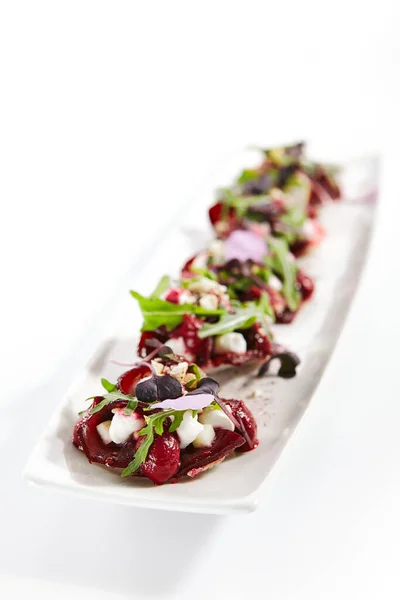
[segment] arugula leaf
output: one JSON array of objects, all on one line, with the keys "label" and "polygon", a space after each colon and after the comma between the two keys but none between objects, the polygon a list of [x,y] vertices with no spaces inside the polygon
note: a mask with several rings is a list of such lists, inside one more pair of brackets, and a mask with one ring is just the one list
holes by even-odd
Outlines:
[{"label": "arugula leaf", "polygon": [[94,414],[98,412],[107,405],[114,401],[121,400],[127,400],[128,404],[125,410],[125,412],[128,408],[129,412],[126,414],[129,414],[135,410],[138,404],[137,400],[134,396],[130,395],[126,395],[121,392],[117,391],[113,391],[109,393],[104,395],[103,394],[103,399],[101,402],[91,409],[91,414]]},{"label": "arugula leaf", "polygon": [[116,389],[116,385],[111,383],[107,379],[103,378],[101,379],[101,383],[104,389],[108,392],[112,392]]},{"label": "arugula leaf", "polygon": [[[301,234],[301,228],[306,220],[307,216],[305,212],[301,207],[297,206],[293,206],[288,208],[286,213],[280,217],[280,222],[277,227],[280,237],[284,238],[288,244],[291,244],[297,240]],[[278,226],[283,223],[283,227]]]},{"label": "arugula leaf", "polygon": [[259,178],[260,174],[256,169],[244,169],[238,178],[237,181],[238,184],[242,184],[247,182],[256,180]]},{"label": "arugula leaf", "polygon": [[125,407],[124,414],[127,415],[131,414],[136,408],[138,404],[137,400],[135,400],[131,399],[130,401],[129,399],[127,406]]},{"label": "arugula leaf", "polygon": [[144,318],[144,322],[141,331],[151,331],[163,325],[169,330],[173,329],[181,323],[184,314],[192,314],[205,317],[222,315],[226,313],[226,309],[205,309],[199,306],[187,303],[180,305],[155,298],[147,298],[134,291],[130,291],[131,295],[137,300],[141,309]]},{"label": "arugula leaf", "polygon": [[164,275],[160,280],[157,285],[153,292],[150,294],[149,298],[158,298],[169,288],[170,284],[170,278],[168,275]]},{"label": "arugula leaf", "polygon": [[185,413],[185,411],[175,411],[173,422],[172,422],[168,432],[172,433],[175,432],[181,424]]},{"label": "arugula leaf", "polygon": [[178,427],[183,418],[183,413],[186,411],[177,411],[170,409],[171,410],[162,411],[146,417],[147,425],[139,431],[138,436],[145,436],[145,440],[141,444],[137,450],[133,459],[124,470],[121,475],[122,477],[126,477],[137,471],[140,466],[146,459],[151,446],[154,440],[155,434],[162,435],[165,420],[169,417],[174,416],[174,420],[170,428],[172,428],[177,420],[178,424],[174,430]]},{"label": "arugula leaf", "polygon": [[233,208],[238,218],[243,218],[250,207],[256,204],[263,204],[271,202],[271,198],[267,195],[250,196],[240,195],[234,194],[229,188],[225,188],[221,190],[221,195],[220,199],[225,205]]},{"label": "arugula leaf", "polygon": [[186,383],[186,388],[192,389],[191,388],[196,386],[198,381],[194,376],[194,378],[187,382]]},{"label": "arugula leaf", "polygon": [[269,296],[264,290],[261,294],[258,304],[258,308],[262,311],[263,314],[269,316],[274,322],[275,318],[275,314],[273,309],[271,305]]},{"label": "arugula leaf", "polygon": [[199,329],[198,334],[199,338],[202,339],[210,336],[221,335],[232,332],[238,329],[245,329],[251,327],[258,319],[259,315],[259,311],[252,306],[247,306],[239,308],[239,306],[234,313],[225,314],[215,323],[206,323]]},{"label": "arugula leaf", "polygon": [[197,381],[200,381],[204,376],[204,374],[196,363],[193,363],[189,366],[188,371],[189,373],[193,373]]},{"label": "arugula leaf", "polygon": [[301,297],[296,285],[297,266],[295,262],[290,260],[288,246],[284,239],[272,238],[269,238],[268,243],[273,253],[265,257],[268,265],[283,278],[282,292],[287,302],[288,306],[291,311],[295,311],[298,307],[301,301]]}]

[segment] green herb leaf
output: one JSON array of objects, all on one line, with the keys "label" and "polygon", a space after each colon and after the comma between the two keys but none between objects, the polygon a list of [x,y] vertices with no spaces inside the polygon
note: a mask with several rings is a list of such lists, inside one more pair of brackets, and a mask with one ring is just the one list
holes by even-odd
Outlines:
[{"label": "green herb leaf", "polygon": [[174,419],[169,429],[169,432],[172,433],[176,431],[181,424],[185,413],[185,411],[176,411],[176,414],[174,415]]},{"label": "green herb leaf", "polygon": [[246,214],[249,208],[257,204],[263,204],[271,202],[271,198],[267,195],[251,196],[245,196],[234,194],[229,188],[225,188],[220,191],[221,194],[220,199],[225,205],[234,209],[236,214],[239,219],[243,218]]},{"label": "green herb leaf", "polygon": [[116,389],[116,385],[111,383],[107,379],[103,378],[101,379],[101,383],[104,389],[108,392],[112,392]]},{"label": "green herb leaf", "polygon": [[132,414],[130,413],[134,412],[137,407],[138,403],[137,400],[135,400],[131,399],[130,401],[129,399],[127,406],[125,407],[124,414],[127,415]]},{"label": "green herb leaf", "polygon": [[237,183],[242,184],[243,184],[249,181],[253,181],[259,178],[260,174],[256,169],[244,169],[241,174],[237,179]]},{"label": "green herb leaf", "polygon": [[258,304],[259,309],[261,310],[263,314],[269,316],[274,322],[275,318],[275,314],[270,302],[270,300],[268,294],[264,291],[263,291],[260,297]]},{"label": "green herb leaf", "polygon": [[134,473],[146,459],[151,446],[154,440],[154,434],[162,435],[165,420],[169,417],[174,416],[174,422],[171,424],[174,425],[176,419],[182,419],[179,413],[183,413],[186,411],[177,411],[170,409],[171,410],[162,411],[146,417],[147,425],[137,434],[140,436],[145,436],[145,440],[141,444],[137,450],[133,459],[124,470],[121,475],[122,477],[126,477]]},{"label": "green herb leaf", "polygon": [[170,284],[170,278],[168,275],[164,275],[160,280],[157,285],[153,292],[150,294],[149,298],[158,298],[169,288]]},{"label": "green herb leaf", "polygon": [[202,308],[202,307],[187,303],[180,305],[155,298],[147,298],[134,291],[130,291],[131,295],[137,300],[141,309],[144,318],[144,322],[141,331],[151,331],[163,325],[169,330],[173,329],[181,323],[184,314],[192,314],[205,317],[210,316],[216,316],[225,314],[227,310],[221,309],[212,310]]},{"label": "green herb leaf", "polygon": [[271,237],[268,241],[269,246],[273,253],[267,256],[266,261],[273,270],[279,274],[283,281],[282,292],[287,302],[288,306],[291,311],[295,311],[298,307],[301,301],[301,297],[296,285],[297,266],[295,262],[290,260],[289,252],[287,243],[281,239]]},{"label": "green herb leaf", "polygon": [[101,402],[91,409],[91,414],[94,414],[98,412],[107,405],[114,401],[121,400],[127,400],[128,404],[125,410],[128,408],[130,412],[136,409],[138,402],[134,396],[130,395],[126,395],[118,391],[114,391],[109,393],[102,396],[103,400]]},{"label": "green herb leaf", "polygon": [[195,378],[193,378],[193,379],[189,381],[185,384],[187,388],[192,389],[190,388],[195,388],[197,385],[197,381],[199,381]]},{"label": "green herb leaf", "polygon": [[204,376],[204,374],[195,362],[189,365],[188,371],[189,373],[193,373],[197,381],[200,381]]},{"label": "green herb leaf", "polygon": [[202,339],[210,336],[221,335],[232,332],[238,329],[245,329],[250,327],[259,319],[259,310],[249,303],[247,305],[236,309],[235,313],[224,314],[216,323],[206,323],[199,329],[198,334],[199,338]]}]

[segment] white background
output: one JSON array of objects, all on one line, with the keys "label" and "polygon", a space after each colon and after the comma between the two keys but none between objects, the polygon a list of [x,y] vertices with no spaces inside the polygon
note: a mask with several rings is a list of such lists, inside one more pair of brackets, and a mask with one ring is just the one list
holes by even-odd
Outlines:
[{"label": "white background", "polygon": [[[398,194],[399,126],[400,7],[398,0],[318,2],[314,0],[299,2],[147,2],[29,1],[0,2],[0,50],[1,354],[1,426],[0,597],[9,600],[31,597],[92,599],[153,598],[270,598],[274,600],[389,599],[399,599],[400,477],[399,311],[400,273],[397,265],[400,211]],[[342,338],[313,403],[270,478],[270,492],[263,508],[248,517],[232,518],[158,513],[85,502],[28,488],[19,480],[23,465],[48,416],[95,342],[95,324],[113,302],[113,291],[145,245],[156,243],[165,222],[231,151],[253,143],[272,144],[304,137],[311,141],[314,154],[333,156],[376,150],[383,152],[382,205],[368,268]]]}]

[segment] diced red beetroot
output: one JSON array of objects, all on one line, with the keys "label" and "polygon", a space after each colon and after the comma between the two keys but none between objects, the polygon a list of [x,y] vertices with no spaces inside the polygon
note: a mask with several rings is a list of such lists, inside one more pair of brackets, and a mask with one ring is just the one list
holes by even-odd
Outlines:
[{"label": "diced red beetroot", "polygon": [[227,224],[226,230],[224,233],[224,237],[230,233],[231,231],[240,227],[240,222],[237,218],[235,210],[231,207],[227,208],[222,202],[218,202],[209,209],[209,217],[212,224],[214,226],[221,221]]},{"label": "diced red beetroot", "polygon": [[210,220],[213,225],[217,222],[221,220],[223,215],[223,210],[224,204],[221,202],[219,202],[210,207],[209,212],[209,216]]},{"label": "diced red beetroot", "polygon": [[[113,443],[105,444],[98,433],[97,427],[100,423],[110,420],[113,416],[112,409],[117,408],[124,408],[127,404],[127,400],[118,400],[112,402],[96,413],[92,414],[88,411],[82,415],[76,424],[74,430],[73,442],[78,448],[84,452],[90,462],[96,462],[106,465],[110,467],[125,468],[133,458],[136,441],[132,438],[120,446]],[[92,406],[96,406],[102,399],[102,397],[96,397],[93,402]],[[142,406],[138,406],[137,411],[142,413]]]},{"label": "diced red beetroot", "polygon": [[118,378],[117,385],[118,389],[125,394],[135,395],[136,386],[139,381],[147,376],[151,375],[151,370],[147,366],[143,365],[143,366],[134,367],[134,368],[124,373]]},{"label": "diced red beetroot", "polygon": [[254,449],[258,446],[259,442],[257,438],[257,424],[251,412],[244,403],[243,401],[239,400],[230,399],[228,400],[223,400],[225,404],[229,405],[231,407],[233,416],[240,422],[242,423],[251,441],[252,445],[250,447],[247,442],[243,445],[242,445],[238,451],[242,452],[246,452]]},{"label": "diced red beetroot", "polygon": [[[312,219],[313,219],[317,218],[318,212],[317,208],[311,204],[309,204],[307,208],[307,216]],[[312,196],[311,197],[312,199]],[[310,201],[311,203],[311,200]]]},{"label": "diced red beetroot", "polygon": [[[141,473],[155,483],[159,485],[164,483],[174,476],[179,466],[180,460],[180,452],[179,443],[175,435],[166,432],[161,436],[157,436],[150,449],[146,459],[140,468]],[[139,437],[136,448],[139,448],[144,439],[143,437]]]},{"label": "diced red beetroot", "polygon": [[237,433],[222,429],[215,429],[216,436],[211,446],[206,448],[201,448],[189,447],[181,452],[181,463],[179,468],[175,475],[174,480],[176,481],[189,473],[193,476],[225,459],[229,455],[236,449],[243,445],[245,441],[243,437]]},{"label": "diced red beetroot", "polygon": [[300,292],[302,296],[303,300],[309,299],[313,293],[314,289],[314,283],[312,279],[300,270],[299,270],[296,277],[297,282],[300,287]]},{"label": "diced red beetroot", "polygon": [[193,277],[194,273],[191,269],[191,265],[192,265],[196,257],[197,256],[194,256],[187,261],[182,268],[181,273],[181,277],[185,278],[189,278]]},{"label": "diced red beetroot", "polygon": [[180,290],[176,289],[172,289],[168,291],[168,293],[165,298],[166,301],[176,304],[179,304],[179,300],[181,292]]},{"label": "diced red beetroot", "polygon": [[285,308],[285,310],[279,314],[276,318],[276,323],[283,324],[290,324],[294,319],[298,311],[292,311],[288,308]]}]

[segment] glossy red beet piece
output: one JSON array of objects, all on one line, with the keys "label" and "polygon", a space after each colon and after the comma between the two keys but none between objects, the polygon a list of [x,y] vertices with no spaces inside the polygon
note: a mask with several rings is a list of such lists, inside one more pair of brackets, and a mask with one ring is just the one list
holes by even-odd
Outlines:
[{"label": "glossy red beet piece", "polygon": [[175,481],[182,477],[188,475],[192,477],[222,461],[236,449],[243,445],[245,441],[243,437],[237,433],[222,429],[217,429],[215,438],[210,447],[206,448],[198,448],[190,447],[184,450],[181,455],[181,463],[174,479]]},{"label": "glossy red beet piece", "polygon": [[124,373],[118,378],[117,385],[118,389],[125,394],[135,395],[136,386],[139,381],[147,376],[151,375],[151,370],[147,366],[143,365],[143,366],[134,367],[134,368]]},{"label": "glossy red beet piece", "polygon": [[191,269],[191,265],[192,265],[196,257],[197,256],[194,256],[187,261],[182,268],[181,272],[181,276],[184,278],[192,278],[194,274],[194,273]]},{"label": "glossy red beet piece", "polygon": [[298,271],[296,278],[297,282],[300,287],[300,292],[302,296],[303,300],[308,300],[314,292],[314,283],[312,279],[304,273],[302,271]]},{"label": "glossy red beet piece", "polygon": [[[151,447],[145,461],[140,468],[141,473],[153,482],[158,485],[165,483],[173,477],[178,469],[180,461],[180,448],[176,435],[165,432],[162,436],[157,436]],[[144,439],[139,437],[137,444],[137,449]]]},{"label": "glossy red beet piece", "polygon": [[247,442],[237,451],[246,452],[254,449],[258,446],[259,442],[257,438],[257,425],[254,417],[243,401],[239,400],[230,399],[228,400],[223,400],[225,404],[229,405],[231,407],[233,416],[243,425],[251,442],[251,446]]},{"label": "glossy red beet piece", "polygon": [[[124,400],[118,400],[107,405],[97,413],[91,414],[89,411],[82,415],[76,424],[74,430],[73,442],[79,449],[83,451],[90,462],[97,462],[111,467],[120,468],[125,468],[133,458],[136,442],[133,438],[121,445],[117,445],[113,443],[107,444],[104,443],[97,431],[97,426],[104,421],[110,420],[113,417],[112,408],[125,408],[128,402]],[[102,397],[95,398],[92,406],[97,405],[102,399]],[[141,412],[141,406],[136,409]]]},{"label": "glossy red beet piece", "polygon": [[175,289],[172,289],[168,291],[168,293],[165,298],[166,301],[176,304],[179,304],[180,293],[179,290]]},{"label": "glossy red beet piece", "polygon": [[235,229],[240,228],[241,222],[237,217],[235,210],[231,207],[227,209],[227,208],[222,202],[218,202],[209,209],[209,217],[211,222],[214,227],[217,223],[222,222],[226,224],[224,231],[220,231],[218,232],[221,237],[226,237],[229,233]]}]

